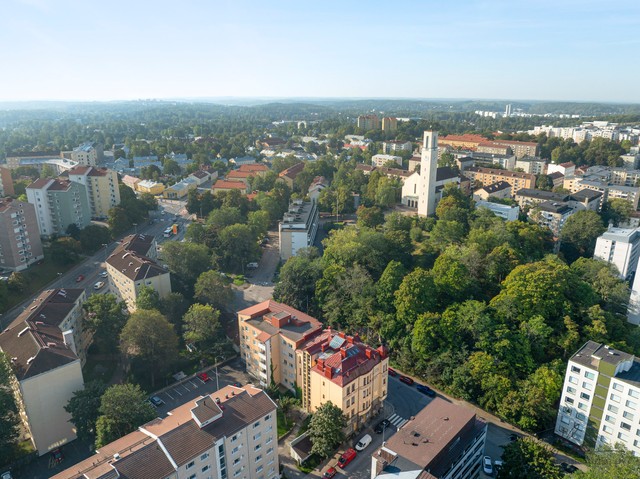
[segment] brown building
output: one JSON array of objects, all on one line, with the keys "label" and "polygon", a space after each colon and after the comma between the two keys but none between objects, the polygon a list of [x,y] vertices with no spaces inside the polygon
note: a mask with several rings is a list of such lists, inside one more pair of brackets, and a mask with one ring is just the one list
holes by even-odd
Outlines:
[{"label": "brown building", "polygon": [[0,202],[0,267],[14,271],[20,271],[25,269],[31,264],[44,258],[43,251],[34,205],[4,197]]},{"label": "brown building", "polygon": [[215,184],[211,187],[214,194],[218,192],[238,190],[244,195],[247,193],[247,185],[245,182],[239,181],[217,180]]},{"label": "brown building", "polygon": [[397,131],[397,118],[393,117],[384,117],[382,120],[382,131],[385,132],[392,132],[390,133]]},{"label": "brown building", "polygon": [[371,114],[373,115],[362,115],[357,118],[357,127],[362,130],[367,131],[380,129],[380,120],[377,115]]},{"label": "brown building", "polygon": [[304,162],[300,162],[286,169],[279,173],[279,180],[284,181],[288,185],[290,189],[293,189],[294,182],[299,173],[303,171],[305,164]]},{"label": "brown building", "polygon": [[476,151],[484,153],[505,155],[509,155],[513,152],[509,146],[498,144],[492,141],[487,141],[479,144]]},{"label": "brown building", "polygon": [[528,156],[535,157],[539,156],[539,147],[538,143],[532,142],[526,142],[506,140],[493,140],[493,144],[505,146],[510,148],[517,159],[519,159]]},{"label": "brown building", "polygon": [[15,195],[15,192],[13,184],[13,180],[11,174],[11,170],[4,167],[0,167],[0,197],[11,196]]},{"label": "brown building", "polygon": [[475,151],[481,143],[487,142],[488,140],[480,135],[470,134],[466,134],[462,135],[448,135],[444,137],[438,137],[438,147],[450,146],[455,149],[462,149]]},{"label": "brown building", "polygon": [[498,182],[503,181],[511,185],[511,192],[513,196],[519,190],[525,188],[535,188],[536,177],[532,174],[496,169],[477,167],[468,167],[461,173],[471,180],[479,182],[484,186],[488,186]]}]

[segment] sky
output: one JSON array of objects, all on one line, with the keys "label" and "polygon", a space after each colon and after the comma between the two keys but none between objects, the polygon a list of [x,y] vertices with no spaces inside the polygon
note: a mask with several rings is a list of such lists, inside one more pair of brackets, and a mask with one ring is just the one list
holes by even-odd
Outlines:
[{"label": "sky", "polygon": [[114,100],[242,97],[253,98],[449,98],[640,102],[640,1],[508,0],[398,0],[390,1],[170,0],[0,0],[0,101],[53,100],[109,101]]}]

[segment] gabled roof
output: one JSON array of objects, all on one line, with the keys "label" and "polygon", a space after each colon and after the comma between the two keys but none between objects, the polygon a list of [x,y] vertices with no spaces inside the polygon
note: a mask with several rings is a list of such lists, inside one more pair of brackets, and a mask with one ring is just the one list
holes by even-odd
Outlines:
[{"label": "gabled roof", "polygon": [[237,189],[241,190],[246,191],[247,185],[242,182],[238,181],[217,180],[215,184],[212,187],[212,189]]},{"label": "gabled roof", "polygon": [[304,162],[300,162],[286,169],[279,173],[279,177],[287,177],[293,180],[296,178],[299,173],[303,171],[305,164]]},{"label": "gabled roof", "polygon": [[166,274],[169,274],[169,272],[157,264],[151,259],[147,257],[128,250],[124,245],[121,245],[107,258],[106,263],[122,273],[131,280],[137,281]]}]

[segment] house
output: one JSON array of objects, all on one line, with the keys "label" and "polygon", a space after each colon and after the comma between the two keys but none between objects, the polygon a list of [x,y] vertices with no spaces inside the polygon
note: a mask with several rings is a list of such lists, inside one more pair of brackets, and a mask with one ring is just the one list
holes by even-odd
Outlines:
[{"label": "house", "polygon": [[144,180],[138,182],[136,186],[137,191],[141,193],[146,193],[151,194],[155,196],[159,195],[163,193],[165,189],[165,185],[163,183],[157,182],[150,180]]},{"label": "house", "polygon": [[515,168],[520,169],[526,173],[537,175],[545,174],[546,168],[546,161],[540,158],[531,156],[525,156],[521,158],[516,159]]},{"label": "house", "polygon": [[137,190],[137,186],[136,186],[141,180],[141,179],[134,176],[126,175],[125,174],[122,178],[122,183],[130,188],[135,191]]},{"label": "house", "polygon": [[552,173],[547,175],[552,182],[554,190],[555,189],[563,186],[565,176],[561,173],[558,171],[556,171]]},{"label": "house", "polygon": [[486,201],[491,197],[498,198],[511,198],[511,185],[504,181],[499,181],[493,184],[485,186],[473,192],[473,199]]},{"label": "house", "polygon": [[566,202],[560,202],[544,201],[535,205],[528,213],[528,217],[534,222],[551,230],[555,238],[559,238],[563,227],[569,217],[578,211]]},{"label": "house", "polygon": [[319,177],[315,177],[308,189],[308,195],[310,200],[317,203],[319,199],[321,192],[328,187],[328,182],[324,177],[320,176]]},{"label": "house", "polygon": [[198,186],[197,179],[193,177],[188,177],[166,188],[162,193],[164,198],[171,199],[178,199],[185,198],[191,190],[195,190]]},{"label": "house", "polygon": [[[212,180],[212,175],[209,171],[201,170],[197,170],[188,177],[193,178],[197,186],[200,186],[208,181]],[[214,170],[215,179],[218,175],[218,172]]]},{"label": "house", "polygon": [[20,412],[20,417],[35,449],[40,456],[71,441],[76,438],[75,427],[69,421],[71,416],[64,409],[74,392],[83,389],[84,383],[81,369],[90,340],[83,330],[82,323],[83,314],[82,305],[87,299],[84,289],[54,289],[42,292],[0,335],[0,349],[10,360],[14,376],[11,382]]},{"label": "house", "polygon": [[547,174],[552,175],[550,174],[558,172],[562,174],[563,176],[568,177],[574,176],[576,173],[576,165],[571,162],[565,162],[558,164],[552,163],[548,164],[547,169]]},{"label": "house", "polygon": [[385,154],[377,154],[372,156],[372,166],[377,167],[382,167],[386,166],[389,162],[398,164],[402,168],[402,157],[393,155]]},{"label": "house", "polygon": [[263,390],[248,385],[243,387],[227,386],[216,392],[195,398],[170,411],[167,416],[155,419],[141,426],[131,433],[97,450],[94,455],[55,475],[52,479],[105,478],[175,479],[218,478],[275,479],[279,477],[278,438],[277,432],[276,405]]},{"label": "house", "polygon": [[410,419],[371,454],[371,479],[477,479],[481,471],[487,432],[487,423],[477,417],[472,409],[454,404],[447,400],[437,397]]},{"label": "house", "polygon": [[214,194],[219,192],[228,191],[238,190],[243,194],[247,194],[247,186],[244,182],[238,181],[218,180],[212,185],[212,190]]},{"label": "house", "polygon": [[284,182],[291,189],[293,189],[295,178],[303,171],[305,164],[304,162],[300,162],[280,172],[278,176],[278,180]]},{"label": "house", "polygon": [[519,206],[511,206],[503,204],[480,200],[475,200],[475,208],[485,208],[491,211],[494,215],[503,219],[506,221],[515,221],[519,219],[520,210]]}]

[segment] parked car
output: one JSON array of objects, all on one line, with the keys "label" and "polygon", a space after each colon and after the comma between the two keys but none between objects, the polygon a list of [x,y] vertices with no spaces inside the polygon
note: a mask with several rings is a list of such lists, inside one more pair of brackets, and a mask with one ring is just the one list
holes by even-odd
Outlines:
[{"label": "parked car", "polygon": [[361,438],[356,445],[355,448],[358,451],[363,451],[372,441],[372,437],[367,434]]},{"label": "parked car", "polygon": [[197,377],[204,382],[208,382],[210,379],[210,378],[207,373],[203,372],[197,374]]},{"label": "parked car", "polygon": [[347,466],[357,455],[357,453],[353,448],[349,448],[342,454],[338,461],[338,463],[339,467],[343,468]]},{"label": "parked car", "polygon": [[151,396],[150,395],[149,400],[153,406],[158,407],[159,407],[165,404],[165,403],[160,397],[156,396]]},{"label": "parked car", "polygon": [[391,422],[387,419],[383,419],[383,420],[376,424],[374,428],[374,432],[378,434],[380,434],[387,428],[391,425]]},{"label": "parked car", "polygon": [[75,281],[78,283],[84,280],[85,278],[85,276],[81,274],[81,275],[78,276]]},{"label": "parked car", "polygon": [[499,459],[495,460],[493,465],[496,472],[498,472],[503,466],[503,461]]},{"label": "parked car", "polygon": [[64,456],[60,448],[56,448],[58,449],[53,450],[51,454],[52,454],[53,461],[57,464],[61,463],[64,459]]},{"label": "parked car", "polygon": [[419,384],[416,387],[417,390],[422,393],[430,397],[435,397],[436,395],[435,391],[425,385]]},{"label": "parked car", "polygon": [[108,274],[106,270],[102,270],[104,271],[101,271],[99,276],[103,278],[107,278],[108,276]]},{"label": "parked car", "polygon": [[10,471],[7,471],[0,474],[0,479],[12,479],[12,476]]},{"label": "parked car", "polygon": [[94,284],[94,289],[97,290],[98,290],[105,286],[105,282],[101,281],[99,281]]},{"label": "parked car", "polygon": [[576,472],[578,469],[576,466],[569,464],[565,462],[563,462],[560,464],[560,468],[561,468],[563,472],[567,473],[567,474]]},{"label": "parked car", "polygon": [[408,385],[412,385],[414,384],[414,380],[412,378],[405,376],[400,376],[399,379],[402,382]]},{"label": "parked car", "polygon": [[493,468],[492,461],[490,456],[484,456],[483,461],[483,472],[488,475],[492,475],[493,473]]},{"label": "parked car", "polygon": [[248,263],[246,266],[247,269],[255,269],[259,266],[257,262],[250,262],[252,263]]},{"label": "parked car", "polygon": [[393,369],[389,367],[388,369],[388,373],[389,375],[394,377],[397,376],[397,372]]},{"label": "parked car", "polygon": [[331,467],[323,474],[322,478],[325,479],[332,479],[337,473],[337,471],[335,467]]}]

